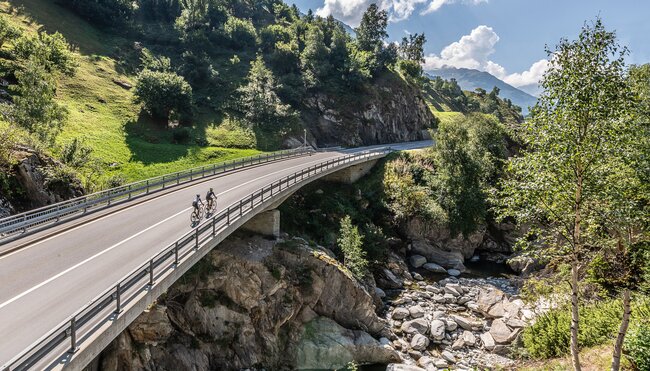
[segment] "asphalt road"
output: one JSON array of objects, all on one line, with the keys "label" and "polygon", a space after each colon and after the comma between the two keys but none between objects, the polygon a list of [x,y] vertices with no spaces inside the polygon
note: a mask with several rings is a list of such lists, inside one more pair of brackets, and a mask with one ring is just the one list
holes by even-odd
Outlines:
[{"label": "asphalt road", "polygon": [[[190,221],[191,203],[197,193],[204,199],[207,190],[212,186],[218,197],[218,211],[270,183],[302,169],[339,156],[380,146],[374,146],[349,150],[319,152],[309,156],[290,159],[254,167],[203,180],[114,207],[91,217],[77,219],[58,225],[39,233],[7,244],[2,249],[22,246],[17,250],[0,257],[0,366],[55,327],[102,292],[112,286],[124,276],[191,229]],[[426,147],[432,142],[415,142],[390,146],[402,150]]]}]

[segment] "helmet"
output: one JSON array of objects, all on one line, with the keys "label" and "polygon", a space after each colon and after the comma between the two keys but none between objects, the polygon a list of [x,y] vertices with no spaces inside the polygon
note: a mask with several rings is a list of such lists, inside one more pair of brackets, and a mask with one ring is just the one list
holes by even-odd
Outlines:
[{"label": "helmet", "polygon": [[210,191],[213,191],[213,189],[214,188],[210,187]]},{"label": "helmet", "polygon": [[198,195],[197,193],[196,197],[200,197],[199,193]]}]

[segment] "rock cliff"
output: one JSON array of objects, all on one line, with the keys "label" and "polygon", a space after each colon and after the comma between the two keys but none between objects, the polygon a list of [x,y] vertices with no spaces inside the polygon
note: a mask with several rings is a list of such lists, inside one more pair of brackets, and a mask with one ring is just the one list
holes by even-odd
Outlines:
[{"label": "rock cliff", "polygon": [[304,120],[311,134],[319,147],[324,147],[340,145],[349,146],[355,146],[421,140],[429,138],[428,130],[435,124],[436,120],[427,105],[420,90],[409,85],[393,74],[386,73],[376,79],[372,87],[360,94],[363,98],[359,102],[347,101],[343,98],[320,93],[307,100]]},{"label": "rock cliff", "polygon": [[63,201],[72,198],[82,196],[85,192],[79,179],[71,173],[65,170],[64,165],[50,157],[44,154],[25,147],[20,147],[13,152],[15,162],[3,176],[6,187],[0,187],[0,216],[6,216],[14,212],[18,212],[36,208]]},{"label": "rock cliff", "polygon": [[373,286],[364,287],[323,248],[311,248],[304,240],[294,239],[280,244],[257,237],[233,237],[222,243],[179,281],[148,312],[144,313],[103,352],[98,362],[101,370],[237,369],[255,367],[278,369],[340,368],[352,361],[359,363],[386,363],[398,361],[399,357],[392,348],[381,344],[375,337],[386,335],[387,323],[376,314],[376,294]]}]

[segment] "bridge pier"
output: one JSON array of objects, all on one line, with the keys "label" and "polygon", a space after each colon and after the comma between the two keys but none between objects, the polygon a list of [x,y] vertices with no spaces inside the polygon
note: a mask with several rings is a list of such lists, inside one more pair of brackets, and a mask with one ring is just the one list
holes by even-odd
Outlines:
[{"label": "bridge pier", "polygon": [[280,236],[280,211],[276,209],[272,209],[259,213],[244,224],[241,228],[247,231],[278,239]]},{"label": "bridge pier", "polygon": [[323,177],[323,180],[333,182],[348,184],[353,184],[361,178],[369,173],[377,162],[379,160],[374,160],[362,163],[348,167]]}]

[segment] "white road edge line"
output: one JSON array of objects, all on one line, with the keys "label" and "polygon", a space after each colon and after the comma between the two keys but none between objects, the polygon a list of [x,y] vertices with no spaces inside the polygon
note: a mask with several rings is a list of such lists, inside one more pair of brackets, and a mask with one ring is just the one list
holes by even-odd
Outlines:
[{"label": "white road edge line", "polygon": [[[1,304],[0,305],[0,309],[45,285],[94,259],[132,239],[166,222],[191,209],[191,207],[183,210],[137,233],[129,237],[86,259],[48,279],[16,296]],[[297,167],[303,166],[306,164],[302,164],[283,169],[251,180],[229,189],[218,194],[221,195],[263,178]],[[57,235],[59,236],[67,232],[67,231]],[[75,229],[82,227],[84,225],[74,228]]]},{"label": "white road edge line", "polygon": [[[41,240],[15,251],[0,257],[0,260],[7,258],[11,256],[25,251],[33,247],[76,230],[98,222],[110,217],[117,215],[130,210],[134,207],[136,207],[159,200],[155,198],[135,205],[130,206],[118,211],[104,215],[94,220],[81,224],[80,225],[66,230],[57,234]],[[245,185],[253,181],[267,177],[289,169],[291,169],[306,165],[305,164],[298,165],[259,177],[217,194],[219,196]],[[184,191],[188,188],[186,188],[175,190],[162,196],[164,197],[179,192]]]},{"label": "white road edge line", "polygon": [[128,241],[148,231],[185,212],[192,208],[187,208],[135,234],[88,258],[67,269],[31,288],[5,302],[0,305],[0,309],[13,302],[28,294],[54,280],[75,269],[91,260],[92,260],[110,251]]}]

